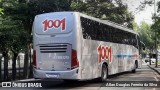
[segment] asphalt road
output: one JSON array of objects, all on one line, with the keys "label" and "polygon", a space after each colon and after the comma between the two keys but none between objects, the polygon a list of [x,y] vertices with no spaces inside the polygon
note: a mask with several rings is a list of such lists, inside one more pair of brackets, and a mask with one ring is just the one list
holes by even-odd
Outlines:
[{"label": "asphalt road", "polygon": [[[10,89],[14,90],[12,89],[18,90],[16,89],[31,90],[44,89],[61,90],[129,90],[160,90],[160,75],[159,75],[154,71],[147,66],[143,66],[141,69],[137,69],[137,72],[135,73],[130,72],[126,72],[110,76],[109,77],[106,83],[100,83],[95,80],[83,81],[79,81],[65,82],[62,80],[52,80],[50,79],[41,81],[39,82],[43,82],[43,87],[41,88],[0,88],[1,89]],[[29,82],[33,82],[31,81],[26,81]],[[156,83],[159,81],[159,84]],[[144,85],[144,83],[146,83],[145,86]],[[141,86],[142,84],[143,86]],[[151,87],[148,87],[149,86]]]}]

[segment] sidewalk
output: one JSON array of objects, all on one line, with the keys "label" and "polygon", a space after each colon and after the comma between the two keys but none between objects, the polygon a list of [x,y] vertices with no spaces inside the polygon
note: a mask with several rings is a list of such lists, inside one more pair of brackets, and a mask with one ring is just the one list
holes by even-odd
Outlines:
[{"label": "sidewalk", "polygon": [[153,65],[148,65],[148,66],[160,75],[160,66],[159,64],[156,68],[155,65],[156,64],[151,64]]}]

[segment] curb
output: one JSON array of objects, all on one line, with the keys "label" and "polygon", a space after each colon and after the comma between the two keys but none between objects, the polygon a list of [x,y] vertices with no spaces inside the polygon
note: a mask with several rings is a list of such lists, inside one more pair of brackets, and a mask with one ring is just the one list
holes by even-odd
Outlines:
[{"label": "curb", "polygon": [[149,65],[147,65],[147,66],[156,72],[160,75],[160,72],[156,69],[152,67]]}]

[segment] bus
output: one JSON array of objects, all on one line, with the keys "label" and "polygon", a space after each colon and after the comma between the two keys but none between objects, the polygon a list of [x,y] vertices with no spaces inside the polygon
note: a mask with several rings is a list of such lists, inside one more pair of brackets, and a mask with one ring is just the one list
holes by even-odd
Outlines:
[{"label": "bus", "polygon": [[33,47],[34,51],[33,60],[33,74],[34,78],[50,78],[54,79],[73,80],[86,80],[98,78],[101,81],[106,81],[108,75],[114,74],[126,71],[131,71],[135,74],[137,68],[140,66],[139,61],[139,48],[140,50],[139,43],[140,43],[138,34],[132,30],[121,25],[108,21],[101,20],[78,12],[51,12],[53,13],[48,13],[37,15],[34,20],[33,25]]}]

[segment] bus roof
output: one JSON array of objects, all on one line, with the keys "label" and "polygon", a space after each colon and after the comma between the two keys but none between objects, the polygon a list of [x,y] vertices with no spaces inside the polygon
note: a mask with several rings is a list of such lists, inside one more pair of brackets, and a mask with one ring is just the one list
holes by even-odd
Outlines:
[{"label": "bus roof", "polygon": [[58,13],[56,14],[60,13],[58,14],[62,13],[60,14],[67,13],[73,13],[78,14],[83,17],[85,17],[89,19],[94,20],[101,23],[108,25],[112,27],[114,27],[125,31],[133,33],[138,35],[138,33],[137,33],[131,29],[120,24],[107,20],[101,20],[101,19],[90,16],[87,15],[79,12],[69,11],[66,11],[62,12],[53,12],[36,15],[39,16],[49,14],[51,14],[56,13],[54,14]]}]

